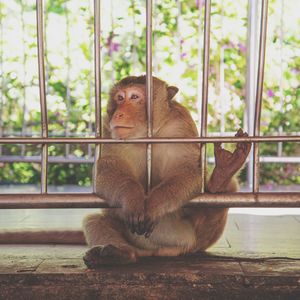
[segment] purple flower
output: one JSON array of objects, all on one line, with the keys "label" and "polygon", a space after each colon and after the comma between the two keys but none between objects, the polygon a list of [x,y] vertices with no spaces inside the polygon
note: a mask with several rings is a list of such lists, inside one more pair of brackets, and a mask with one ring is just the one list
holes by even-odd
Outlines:
[{"label": "purple flower", "polygon": [[205,4],[205,0],[196,0],[196,5],[200,10]]},{"label": "purple flower", "polygon": [[291,72],[295,74],[299,74],[300,73],[300,69],[296,68],[293,68],[292,67]]},{"label": "purple flower", "polygon": [[274,93],[271,89],[268,89],[267,94],[268,97],[274,97],[275,94]]},{"label": "purple flower", "polygon": [[108,36],[107,43],[108,51],[109,55],[112,55],[113,52],[118,52],[120,48],[120,44],[118,43],[113,42],[113,38],[111,35],[109,38]]},{"label": "purple flower", "polygon": [[229,42],[223,45],[224,50],[225,49],[229,49],[236,48],[236,45],[231,41],[229,41]]},{"label": "purple flower", "polygon": [[182,52],[180,56],[182,60],[183,59],[187,56],[187,55],[186,51],[185,53],[184,51],[183,54]]},{"label": "purple flower", "polygon": [[238,43],[239,50],[243,53],[246,53],[247,49],[246,45],[242,44],[243,43]]}]

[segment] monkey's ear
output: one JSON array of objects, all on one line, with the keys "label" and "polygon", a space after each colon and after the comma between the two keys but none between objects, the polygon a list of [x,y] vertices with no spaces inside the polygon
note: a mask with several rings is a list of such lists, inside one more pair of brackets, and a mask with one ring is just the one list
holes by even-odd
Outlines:
[{"label": "monkey's ear", "polygon": [[168,86],[167,88],[168,96],[168,100],[171,100],[176,94],[179,90],[177,87],[173,86]]}]

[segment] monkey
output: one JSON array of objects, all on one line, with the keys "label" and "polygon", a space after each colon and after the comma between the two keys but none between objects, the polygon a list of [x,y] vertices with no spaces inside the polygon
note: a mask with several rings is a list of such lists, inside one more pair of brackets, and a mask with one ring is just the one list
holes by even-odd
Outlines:
[{"label": "monkey", "polygon": [[[200,145],[190,143],[162,144],[152,145],[152,170],[150,192],[146,193],[147,187],[146,164],[147,144],[102,144],[102,155],[96,163],[96,194],[105,200],[111,206],[117,206],[121,208],[107,210],[103,213],[97,213],[86,216],[83,221],[83,230],[89,249],[84,257],[85,264],[90,268],[96,268],[106,265],[135,263],[139,257],[150,256],[176,256],[192,252],[205,250],[216,242],[222,234],[226,223],[228,208],[188,208],[183,205],[201,193]],[[125,139],[134,139],[147,137],[146,76],[129,76],[116,83],[111,90],[103,130],[104,138]],[[198,136],[197,128],[188,110],[173,99],[179,89],[153,76],[153,137],[192,138]],[[215,167],[210,178],[205,187],[205,191],[211,193],[228,193],[237,191],[238,183],[234,176],[243,165],[251,148],[251,143],[238,142],[233,153],[223,149],[220,142],[214,144]],[[236,137],[248,137],[241,129],[237,131]]]},{"label": "monkey", "polygon": [[[202,192],[200,158],[202,145],[193,143],[161,143],[152,145],[152,169],[150,190],[147,194],[147,176],[146,171],[147,145],[142,143],[134,144],[102,144],[100,157],[95,166],[96,194],[107,202],[113,208],[87,215],[83,221],[83,232],[72,231],[71,234],[55,232],[0,232],[0,242],[23,243],[66,243],[87,244],[89,248],[83,259],[88,268],[97,268],[108,265],[116,265],[134,263],[141,257],[150,256],[176,256],[205,250],[214,244],[222,235],[228,214],[228,208],[191,208],[183,206]],[[128,76],[115,84],[110,91],[106,114],[103,124],[103,138],[109,138],[127,140],[147,137],[146,76]],[[174,99],[179,89],[153,76],[153,136],[164,138],[193,138],[198,136],[197,128],[188,110]],[[236,148],[232,153],[222,148],[221,143],[214,143],[215,166],[204,190],[209,193],[230,193],[238,191],[238,183],[234,175],[242,168],[251,149],[251,142],[237,142]],[[235,136],[239,137],[248,137],[240,128]]]}]

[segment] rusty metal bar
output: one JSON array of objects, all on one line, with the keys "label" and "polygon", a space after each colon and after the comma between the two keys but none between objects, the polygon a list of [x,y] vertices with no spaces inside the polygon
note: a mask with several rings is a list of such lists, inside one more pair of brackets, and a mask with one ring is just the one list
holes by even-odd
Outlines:
[{"label": "rusty metal bar", "polygon": [[[45,77],[45,68],[44,55],[45,57],[44,46],[43,9],[43,0],[36,0],[36,5],[37,27],[37,34],[38,56],[38,64],[39,82],[40,104],[41,110],[41,114],[42,138],[48,138],[48,131],[47,108],[46,98]],[[42,148],[41,176],[41,193],[47,193],[47,178],[48,156],[48,145],[45,143],[43,143]]]},{"label": "rusty metal bar", "polygon": [[[4,60],[3,45],[4,36],[3,27],[3,18],[4,17],[0,18],[0,42],[1,40],[0,47],[0,73],[3,75],[1,75],[0,94],[0,137],[2,137],[4,132],[3,123],[3,110],[4,102],[3,104],[4,97],[3,93],[4,89],[4,71],[3,64]],[[3,8],[0,4],[0,14],[2,17],[2,12]],[[2,145],[0,145],[0,157],[2,154]]]},{"label": "rusty metal bar", "polygon": [[[69,157],[63,156],[48,156],[48,163],[57,163],[64,164],[70,163],[81,164],[85,163],[90,164],[94,163],[94,159],[89,157],[87,158],[82,157],[78,157],[70,155]],[[279,163],[300,164],[300,156],[290,156],[292,157],[282,156],[279,157],[275,156],[259,156],[260,163]],[[0,158],[0,162],[9,163],[19,162],[36,163],[41,163],[41,156],[28,156],[6,155],[2,155]],[[210,163],[214,163],[215,161],[214,157],[208,157],[207,162]]]},{"label": "rusty metal bar", "polygon": [[[101,27],[101,19],[100,21],[101,13],[100,9],[101,5],[101,0],[94,0],[94,45],[95,67],[95,138],[101,138],[102,134],[102,127],[101,112],[102,108],[101,101],[101,49],[100,45]],[[93,175],[95,178],[96,172],[97,161],[101,154],[101,148],[99,144],[95,147],[95,161]],[[93,182],[93,191],[96,192],[96,181],[94,177]]]},{"label": "rusty metal bar", "polygon": [[[21,209],[28,208],[109,208],[108,203],[94,194],[82,193],[77,193],[75,194],[5,194],[0,194],[0,209],[17,208]],[[300,207],[300,193],[234,193],[232,194],[203,194],[191,200],[186,206],[191,207]]]},{"label": "rusty metal bar", "polygon": [[[147,109],[147,137],[152,139],[153,131],[153,89],[152,66],[152,0],[147,0],[146,3],[146,87]],[[152,162],[152,146],[149,142],[147,145],[147,191],[149,194],[151,187]]]},{"label": "rusty metal bar", "polygon": [[[211,6],[211,0],[205,0],[204,24],[203,53],[203,63],[202,86],[202,97],[201,116],[201,120],[200,137],[203,138],[207,136],[207,109],[208,103],[209,81],[209,64],[210,40]],[[201,187],[203,193],[206,180],[206,143],[201,146],[201,179],[202,183]]]},{"label": "rusty metal bar", "polygon": [[[260,121],[261,117],[262,97],[263,88],[264,72],[265,61],[266,45],[267,28],[268,8],[268,0],[262,0],[261,13],[260,37],[259,44],[259,55],[258,68],[257,79],[256,100],[255,111],[254,132],[254,136],[260,136]],[[253,174],[253,192],[257,193],[259,190],[259,175],[260,170],[259,165],[259,144],[255,142],[253,152],[254,157]]]},{"label": "rusty metal bar", "polygon": [[258,143],[265,142],[300,142],[300,135],[291,135],[289,136],[264,136],[242,137],[236,138],[238,137],[211,137],[179,138],[161,138],[157,137],[153,138],[146,138],[127,140],[121,140],[102,138],[20,138],[22,137],[14,138],[0,138],[0,144],[67,144],[111,144],[135,144],[152,143],[156,144],[163,143],[211,143],[219,142],[224,143],[249,142],[254,142]]},{"label": "rusty metal bar", "polygon": [[[257,36],[258,30],[257,17],[258,19],[258,0],[248,0],[248,14],[247,21],[248,19],[247,32],[247,63],[246,86],[246,111],[244,115],[246,119],[246,123],[247,133],[252,136],[254,127],[254,108],[256,87],[257,71],[258,42]],[[253,190],[253,162],[254,164],[253,146],[249,155],[250,158],[247,170],[247,180],[249,185]]]}]

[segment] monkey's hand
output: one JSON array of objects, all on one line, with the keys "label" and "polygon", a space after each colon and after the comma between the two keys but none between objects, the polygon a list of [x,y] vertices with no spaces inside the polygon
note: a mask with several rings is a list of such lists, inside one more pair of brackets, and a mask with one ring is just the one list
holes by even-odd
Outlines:
[{"label": "monkey's hand", "polygon": [[144,234],[147,239],[152,233],[155,227],[158,223],[161,216],[162,211],[162,207],[160,206],[158,202],[159,198],[153,190],[147,198],[146,197],[145,208],[145,215],[144,230]]},{"label": "monkey's hand", "polygon": [[[214,146],[215,163],[216,165],[211,177],[208,183],[207,187],[208,191],[213,193],[222,192],[233,176],[244,164],[249,153],[251,149],[251,143],[243,142],[238,142],[236,148],[233,153],[222,148],[220,143],[215,143]],[[244,133],[240,128],[235,136],[238,137],[248,137],[248,133]]]},{"label": "monkey's hand", "polygon": [[126,224],[132,233],[136,233],[140,235],[145,233],[144,226],[145,215],[144,210],[144,195],[140,196],[142,197],[134,198],[127,198],[127,201],[124,201],[124,203],[122,209],[123,218]]}]

